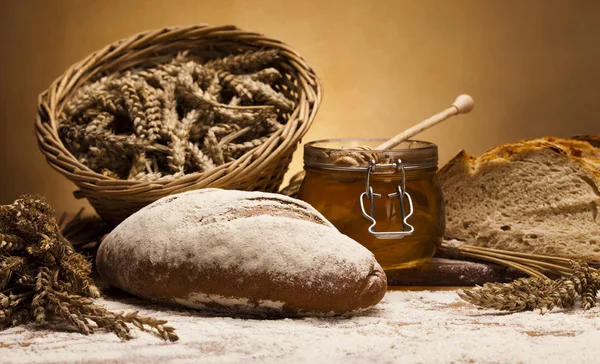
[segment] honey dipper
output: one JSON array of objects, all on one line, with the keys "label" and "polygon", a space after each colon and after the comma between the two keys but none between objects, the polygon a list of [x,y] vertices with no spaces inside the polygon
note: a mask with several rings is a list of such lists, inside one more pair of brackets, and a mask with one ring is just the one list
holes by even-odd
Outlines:
[{"label": "honey dipper", "polygon": [[[381,144],[373,149],[378,150],[384,150],[391,149],[419,133],[453,116],[460,114],[465,114],[471,111],[475,105],[472,97],[466,94],[463,94],[458,96],[452,105],[444,110],[434,115],[407,129]],[[344,157],[339,158],[336,163],[350,164],[356,166],[360,164],[356,159],[356,153],[352,153]],[[371,148],[364,146],[359,146],[354,149],[371,150]]]}]

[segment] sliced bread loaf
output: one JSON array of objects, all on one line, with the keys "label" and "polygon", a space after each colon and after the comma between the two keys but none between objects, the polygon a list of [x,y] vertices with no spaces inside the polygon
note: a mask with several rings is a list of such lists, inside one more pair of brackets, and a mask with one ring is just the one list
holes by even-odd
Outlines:
[{"label": "sliced bread loaf", "polygon": [[479,157],[475,158],[462,151],[440,170],[438,175],[444,195],[446,210],[446,237],[479,246],[538,254],[552,255],[584,259],[591,261],[600,261],[600,217],[598,212],[600,204],[600,150],[585,141],[550,138],[526,140],[493,148]]}]

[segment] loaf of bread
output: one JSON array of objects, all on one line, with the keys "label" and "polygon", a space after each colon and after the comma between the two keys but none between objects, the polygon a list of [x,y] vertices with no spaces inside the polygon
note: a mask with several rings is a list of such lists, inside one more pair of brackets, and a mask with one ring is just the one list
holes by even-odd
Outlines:
[{"label": "loaf of bread", "polygon": [[290,316],[342,314],[356,312],[372,307],[382,299],[387,288],[386,276],[371,252],[358,243],[337,231],[320,213],[304,202],[277,194],[211,189],[205,189],[165,197],[133,214],[112,231],[103,241],[97,253],[97,270],[108,283],[131,293],[154,301],[179,304],[187,307],[231,313]]},{"label": "loaf of bread", "polygon": [[462,151],[438,172],[446,206],[446,237],[479,246],[523,252],[583,259],[594,262],[600,261],[600,150],[585,141],[553,138],[545,138],[522,141],[494,148],[479,157],[475,158]]}]

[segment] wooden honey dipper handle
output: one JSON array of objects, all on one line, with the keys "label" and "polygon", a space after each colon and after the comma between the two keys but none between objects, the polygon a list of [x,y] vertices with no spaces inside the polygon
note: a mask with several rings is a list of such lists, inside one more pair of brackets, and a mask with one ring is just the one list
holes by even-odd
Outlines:
[{"label": "wooden honey dipper handle", "polygon": [[402,142],[427,129],[455,115],[468,113],[474,108],[474,102],[472,97],[466,94],[463,94],[458,96],[452,105],[446,109],[419,123],[409,128],[378,146],[375,150],[383,150],[392,149]]}]

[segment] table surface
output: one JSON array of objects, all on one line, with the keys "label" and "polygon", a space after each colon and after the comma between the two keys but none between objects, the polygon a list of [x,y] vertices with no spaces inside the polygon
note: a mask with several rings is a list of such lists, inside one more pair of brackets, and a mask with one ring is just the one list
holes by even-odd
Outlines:
[{"label": "table surface", "polygon": [[600,355],[600,325],[598,308],[584,312],[579,308],[571,310],[555,310],[545,315],[533,312],[511,314],[489,310],[481,310],[461,300],[455,292],[462,287],[396,286],[390,288],[382,302],[370,310],[353,316],[323,318],[273,319],[266,320],[237,317],[224,317],[192,310],[160,306],[123,294],[108,294],[96,301],[113,311],[139,311],[140,315],[168,320],[170,325],[176,328],[180,341],[173,343],[165,342],[148,332],[132,329],[135,339],[123,342],[113,334],[100,331],[88,336],[73,332],[52,330],[31,326],[22,326],[0,331],[0,363],[268,363],[274,362],[297,363],[394,363],[503,362],[510,363],[521,362],[532,363],[597,362]]},{"label": "table surface", "polygon": [[456,293],[457,287],[392,287],[382,302],[372,309],[357,315],[344,317],[285,319],[254,319],[216,316],[191,310],[167,308],[146,302],[130,296],[108,296],[97,301],[116,311],[137,310],[140,314],[168,320],[177,330],[180,340],[174,343],[167,343],[146,332],[134,331],[135,339],[122,343],[114,334],[99,332],[89,336],[63,331],[49,331],[28,326],[8,329],[0,333],[0,362],[7,363],[239,363],[283,362],[288,363],[396,363],[501,362],[512,363],[519,362],[534,363],[597,362],[600,355],[600,324],[598,307],[584,313],[580,308],[568,311],[555,310],[545,316],[535,312],[511,314],[487,310],[480,310],[461,300]]}]

